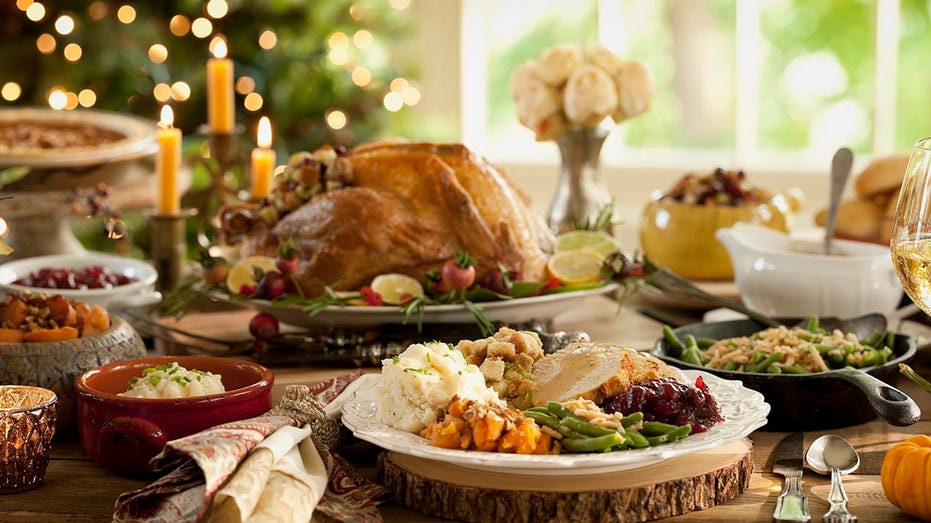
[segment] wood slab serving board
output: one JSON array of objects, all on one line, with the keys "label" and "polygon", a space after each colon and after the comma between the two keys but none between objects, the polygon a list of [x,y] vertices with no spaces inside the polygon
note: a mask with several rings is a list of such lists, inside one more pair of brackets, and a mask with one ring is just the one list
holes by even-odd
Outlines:
[{"label": "wood slab serving board", "polygon": [[708,451],[674,458],[642,468],[590,475],[556,476],[515,475],[474,469],[385,451],[378,457],[378,480],[393,493],[396,502],[432,516],[474,522],[523,521],[645,521],[674,516],[724,503],[738,496],[748,487],[753,468],[751,440],[743,439]]}]

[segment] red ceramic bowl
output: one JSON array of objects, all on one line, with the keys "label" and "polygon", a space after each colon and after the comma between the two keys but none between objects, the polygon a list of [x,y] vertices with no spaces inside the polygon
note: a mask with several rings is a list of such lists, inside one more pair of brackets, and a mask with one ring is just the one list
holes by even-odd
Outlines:
[{"label": "red ceramic bowl", "polygon": [[[272,371],[258,364],[243,360],[205,356],[162,356],[122,361],[101,366],[83,374],[75,381],[80,439],[85,452],[95,461],[113,471],[124,475],[141,475],[149,472],[149,461],[162,450],[167,442],[227,422],[259,416],[269,410],[271,402],[271,390],[274,379]],[[186,398],[135,398],[116,395],[125,391],[131,378],[140,375],[145,368],[175,362],[184,368],[208,371],[221,376],[226,393]]]}]

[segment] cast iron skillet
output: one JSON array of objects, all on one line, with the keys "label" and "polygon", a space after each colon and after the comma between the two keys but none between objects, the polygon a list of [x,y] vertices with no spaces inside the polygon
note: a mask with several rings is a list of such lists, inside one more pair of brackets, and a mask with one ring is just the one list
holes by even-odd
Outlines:
[{"label": "cast iron skillet", "polygon": [[[901,426],[914,424],[920,418],[920,409],[912,399],[891,385],[895,384],[900,376],[897,364],[908,362],[916,353],[916,340],[908,335],[896,333],[893,351],[894,358],[883,365],[862,370],[844,369],[806,375],[749,373],[704,368],[692,365],[672,356],[667,342],[663,337],[655,343],[652,354],[677,367],[703,370],[726,379],[739,380],[747,387],[763,394],[771,408],[765,431],[798,431],[827,429],[854,425],[874,419],[878,415],[891,424]],[[675,334],[681,339],[690,333],[697,338],[721,339],[748,335],[766,329],[763,325],[753,320],[744,319],[729,321],[693,324],[674,329]],[[795,322],[785,321],[789,326]]]}]

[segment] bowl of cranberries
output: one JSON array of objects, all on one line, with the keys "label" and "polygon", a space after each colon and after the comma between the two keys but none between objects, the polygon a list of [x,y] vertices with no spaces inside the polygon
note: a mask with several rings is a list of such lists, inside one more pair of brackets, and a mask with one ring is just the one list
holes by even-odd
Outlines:
[{"label": "bowl of cranberries", "polygon": [[709,174],[690,173],[682,177],[668,190],[655,193],[643,210],[640,227],[640,242],[645,255],[655,263],[689,279],[700,280],[733,280],[733,269],[729,254],[715,236],[717,230],[741,222],[750,222],[782,231],[790,230],[794,212],[800,207],[801,193],[796,188],[782,193],[777,193],[752,183],[743,171],[725,170],[719,168]]},{"label": "bowl of cranberries", "polygon": [[155,303],[160,300],[160,294],[154,290],[157,274],[153,266],[143,261],[104,253],[90,252],[83,255],[55,255],[32,257],[8,262],[0,265],[0,288],[3,292],[16,291],[51,294],[59,294],[67,298],[80,300],[91,305],[100,305],[112,310]]}]

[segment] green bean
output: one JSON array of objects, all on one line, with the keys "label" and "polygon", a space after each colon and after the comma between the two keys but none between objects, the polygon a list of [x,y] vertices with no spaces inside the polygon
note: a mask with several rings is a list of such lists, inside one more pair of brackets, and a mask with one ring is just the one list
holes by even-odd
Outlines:
[{"label": "green bean", "polygon": [[710,338],[697,338],[696,340],[697,344],[700,349],[706,349],[717,343],[718,340]]},{"label": "green bean", "polygon": [[673,330],[669,325],[663,325],[663,334],[671,350],[671,355],[678,358],[685,349],[685,346],[682,342],[676,335]]},{"label": "green bean", "polygon": [[767,356],[762,352],[760,352],[756,351],[758,352],[753,352],[751,358],[753,362],[753,364],[757,364],[765,360]]},{"label": "green bean", "polygon": [[870,349],[863,351],[862,362],[862,367],[868,367],[875,366],[879,360],[881,356],[879,351],[874,349]]},{"label": "green bean", "polygon": [[624,438],[620,433],[615,431],[610,434],[596,437],[578,438],[562,438],[561,443],[562,447],[571,452],[595,452],[610,448],[624,443]]},{"label": "green bean", "polygon": [[703,366],[699,349],[690,346],[683,352],[681,356],[681,360],[687,363],[697,366]]},{"label": "green bean", "polygon": [[803,368],[796,365],[790,365],[782,367],[782,372],[789,374],[807,374],[810,372]]},{"label": "green bean", "polygon": [[551,414],[546,414],[536,411],[528,410],[524,411],[524,415],[538,423],[540,425],[546,426],[550,428],[559,431],[560,423],[559,419]]},{"label": "green bean", "polygon": [[624,436],[627,442],[631,447],[636,448],[642,448],[650,446],[649,440],[643,435],[639,432],[630,428],[629,430],[625,431]]},{"label": "green bean", "polygon": [[644,416],[643,413],[638,411],[624,416],[621,421],[622,426],[626,428],[636,424],[641,421],[642,421]]},{"label": "green bean", "polygon": [[689,435],[691,431],[691,426],[687,424],[677,427],[673,430],[661,435],[649,437],[647,439],[652,446],[654,446],[665,443],[670,443]]},{"label": "green bean", "polygon": [[813,333],[816,333],[820,331],[820,321],[818,316],[814,315],[809,317],[807,325],[806,330]]},{"label": "green bean", "polygon": [[875,331],[871,336],[866,339],[861,341],[861,344],[865,345],[874,346],[881,341],[884,335],[884,331]]},{"label": "green bean", "polygon": [[542,413],[543,414],[552,415],[551,411],[545,407],[541,406],[536,406],[525,410],[525,412],[529,411]]},{"label": "green bean", "polygon": [[894,348],[895,344],[895,332],[890,330],[886,335],[886,339],[885,343],[886,347],[893,348]]},{"label": "green bean", "polygon": [[765,369],[765,373],[770,374],[780,374],[782,373],[782,369],[774,364],[769,364]]},{"label": "green bean", "polygon": [[569,416],[573,416],[573,412],[569,409],[564,406],[559,402],[555,401],[548,401],[546,406],[549,411],[560,419]]},{"label": "green bean", "polygon": [[825,354],[829,353],[835,350],[841,349],[841,347],[833,345],[823,344],[814,344],[815,347],[820,353]]},{"label": "green bean", "polygon": [[617,430],[597,426],[587,421],[571,416],[567,416],[561,420],[562,424],[578,433],[588,436],[602,436],[611,434],[613,432],[617,432]]},{"label": "green bean", "polygon": [[721,368],[726,371],[735,371],[739,368],[739,364],[738,364],[734,361],[729,361],[724,364],[725,365]]},{"label": "green bean", "polygon": [[698,348],[697,340],[694,335],[688,333],[685,337],[684,341],[686,348],[686,349],[691,348]]},{"label": "green bean", "polygon": [[666,433],[677,428],[676,425],[653,421],[645,421],[640,429],[640,432],[648,436],[655,436]]},{"label": "green bean", "polygon": [[780,351],[776,351],[758,363],[745,367],[745,372],[759,372],[767,368],[771,364],[782,360],[784,354]]}]

